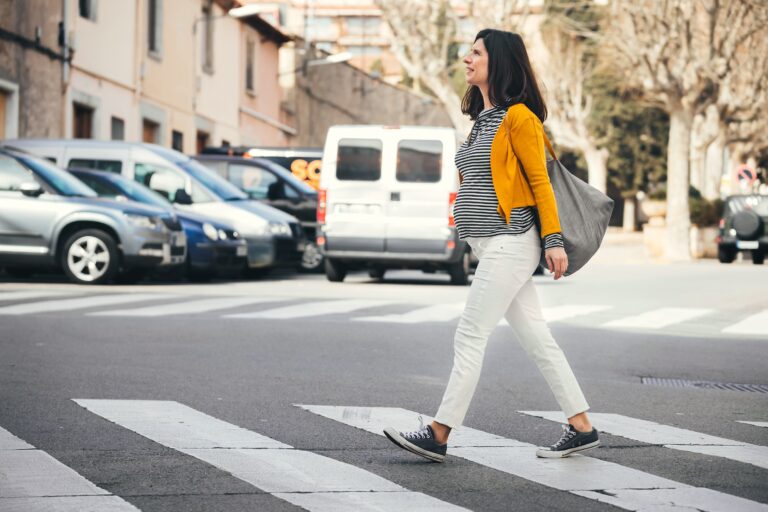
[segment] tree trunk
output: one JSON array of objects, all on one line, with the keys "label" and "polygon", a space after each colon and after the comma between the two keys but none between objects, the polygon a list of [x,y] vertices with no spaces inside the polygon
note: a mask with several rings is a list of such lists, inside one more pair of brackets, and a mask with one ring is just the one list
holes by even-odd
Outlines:
[{"label": "tree trunk", "polygon": [[691,142],[691,129],[693,117],[690,111],[679,105],[670,109],[670,123],[668,147],[667,176],[667,237],[665,251],[666,258],[670,261],[687,261],[691,260],[689,239],[690,223],[690,216],[688,202],[689,174],[689,162]]},{"label": "tree trunk", "polygon": [[706,153],[704,179],[702,194],[706,199],[712,200],[720,197],[721,182],[725,169],[725,132],[721,130],[720,134],[707,148]]},{"label": "tree trunk", "polygon": [[607,189],[607,161],[609,154],[606,148],[597,148],[590,144],[584,148],[584,156],[586,160],[588,172],[588,180],[590,185],[605,193]]}]

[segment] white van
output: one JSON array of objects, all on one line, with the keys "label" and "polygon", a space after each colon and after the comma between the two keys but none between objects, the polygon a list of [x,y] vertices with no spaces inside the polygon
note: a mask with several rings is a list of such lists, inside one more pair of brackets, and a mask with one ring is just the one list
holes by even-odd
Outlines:
[{"label": "white van", "polygon": [[225,222],[233,226],[247,242],[248,248],[247,266],[252,269],[268,268],[281,265],[294,265],[300,260],[304,239],[300,224],[296,218],[272,207],[250,199],[244,193],[227,181],[184,154],[158,145],[117,141],[102,141],[82,139],[20,139],[6,141],[8,146],[18,148],[50,160],[63,168],[90,168],[118,173],[142,183],[171,201],[177,208],[208,216]]},{"label": "white van", "polygon": [[457,145],[457,133],[453,128],[397,126],[341,125],[332,127],[328,130],[323,156],[318,209],[318,244],[326,257],[326,275],[330,281],[342,281],[348,270],[368,269],[372,277],[381,278],[387,269],[406,268],[419,269],[429,272],[439,270],[448,271],[453,284],[466,284],[470,263],[470,254],[466,243],[460,241],[451,215],[459,184],[454,158]]}]

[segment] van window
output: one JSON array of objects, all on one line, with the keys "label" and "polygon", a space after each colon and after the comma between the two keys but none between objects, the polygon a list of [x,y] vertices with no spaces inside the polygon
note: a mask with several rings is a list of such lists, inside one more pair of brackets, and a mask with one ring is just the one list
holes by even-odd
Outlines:
[{"label": "van window", "polygon": [[230,182],[247,193],[252,199],[267,199],[269,194],[270,187],[275,187],[278,180],[273,174],[258,167],[235,164],[230,164],[229,169],[229,178]]},{"label": "van window", "polygon": [[441,141],[433,140],[402,140],[398,144],[396,179],[401,182],[433,183],[440,181],[441,177],[443,145]]},{"label": "van window", "polygon": [[173,202],[178,189],[185,189],[186,181],[186,177],[179,171],[156,164],[136,163],[135,166],[134,177],[135,181],[139,182],[158,193],[169,200]]},{"label": "van window", "polygon": [[372,181],[380,180],[381,171],[382,141],[377,139],[341,139],[338,146],[337,165],[336,175],[338,180]]},{"label": "van window", "polygon": [[67,168],[86,168],[106,171],[120,174],[122,170],[122,161],[93,159],[70,159]]}]

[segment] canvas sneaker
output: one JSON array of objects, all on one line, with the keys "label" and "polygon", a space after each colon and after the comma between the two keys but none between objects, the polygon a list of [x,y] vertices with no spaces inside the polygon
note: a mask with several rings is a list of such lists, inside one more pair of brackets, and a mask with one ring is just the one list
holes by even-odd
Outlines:
[{"label": "canvas sneaker", "polygon": [[447,444],[438,444],[435,439],[434,433],[430,425],[425,426],[421,417],[419,415],[420,429],[412,432],[399,432],[393,428],[389,427],[384,429],[385,436],[396,445],[406,450],[435,462],[444,462],[445,457],[447,450]]},{"label": "canvas sneaker", "polygon": [[543,458],[561,458],[566,457],[574,453],[581,452],[591,449],[596,448],[600,443],[597,430],[593,428],[591,432],[579,432],[571,425],[562,425],[563,431],[559,440],[553,445],[546,447],[537,448],[536,455]]}]

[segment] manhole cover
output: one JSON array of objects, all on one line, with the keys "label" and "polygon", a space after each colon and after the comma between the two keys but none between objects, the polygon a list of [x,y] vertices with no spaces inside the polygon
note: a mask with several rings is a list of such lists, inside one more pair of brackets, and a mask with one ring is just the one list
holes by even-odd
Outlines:
[{"label": "manhole cover", "polygon": [[758,384],[751,384],[729,383],[712,381],[649,377],[641,377],[641,383],[646,384],[660,386],[684,388],[714,389],[736,391],[764,393],[768,393],[768,385]]}]

